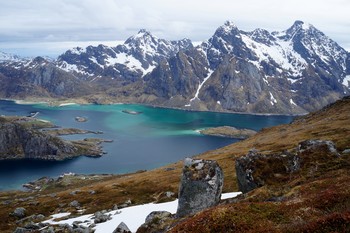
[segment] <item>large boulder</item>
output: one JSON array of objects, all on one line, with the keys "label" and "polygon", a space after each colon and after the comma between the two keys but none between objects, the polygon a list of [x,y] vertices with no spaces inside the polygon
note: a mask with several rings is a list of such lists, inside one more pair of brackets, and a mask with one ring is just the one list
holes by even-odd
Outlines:
[{"label": "large boulder", "polygon": [[186,158],[184,162],[183,172],[180,186],[179,191],[178,209],[177,210],[176,217],[185,217],[183,216],[194,214],[202,210],[216,205],[220,201],[223,184],[223,174],[222,170],[219,166],[216,161],[206,160],[197,160]]},{"label": "large boulder", "polygon": [[316,140],[307,140],[299,143],[295,153],[286,152],[275,154],[264,155],[253,149],[246,155],[236,159],[235,166],[239,189],[244,193],[248,192],[264,185],[278,185],[289,180],[292,173],[299,172],[297,173],[303,176],[317,176],[323,173],[325,170],[330,169],[331,165],[337,166],[337,164],[341,163],[341,157],[332,141]]},{"label": "large boulder", "polygon": [[338,166],[344,162],[341,157],[337,150],[335,145],[333,141],[317,140],[307,140],[299,143],[297,150],[297,154],[300,159],[300,164],[302,168],[302,175],[308,177],[313,177],[321,175],[326,171],[333,168]]},{"label": "large boulder", "polygon": [[241,192],[246,193],[252,190],[267,184],[271,185],[277,183],[287,181],[292,173],[300,169],[300,163],[299,158],[295,155],[291,153],[286,152],[279,154],[265,155],[260,153],[256,150],[250,150],[247,155],[236,159],[235,165],[237,178],[239,189]]}]

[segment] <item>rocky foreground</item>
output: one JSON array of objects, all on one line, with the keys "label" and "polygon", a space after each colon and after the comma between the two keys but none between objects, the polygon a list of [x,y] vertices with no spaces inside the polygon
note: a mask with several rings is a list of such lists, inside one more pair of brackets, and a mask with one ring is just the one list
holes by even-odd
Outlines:
[{"label": "rocky foreground", "polygon": [[[91,131],[87,131],[76,129],[51,129],[55,127],[52,123],[34,118],[30,117],[8,117],[2,116],[0,119],[0,160],[11,159],[30,159],[53,160],[63,160],[68,159],[82,155],[97,157],[103,154],[102,148],[98,145],[105,140],[95,139],[87,139],[80,141],[66,141],[56,135],[63,135],[81,133],[92,133]],[[97,134],[101,132],[93,132]]]},{"label": "rocky foreground", "polygon": [[[215,160],[222,170],[224,179],[222,192],[241,191],[245,193],[237,198],[217,203],[208,208],[198,209],[199,212],[180,214],[165,221],[156,218],[143,232],[163,232],[155,230],[163,229],[168,232],[350,232],[350,192],[349,188],[350,182],[350,97],[341,100],[319,111],[298,118],[292,123],[266,129],[247,139],[220,149],[199,155],[196,159]],[[13,232],[16,228],[29,226],[50,218],[51,214],[69,212],[77,216],[111,209],[115,206],[121,207],[145,203],[170,201],[182,196],[179,186],[182,172],[187,170],[195,182],[207,177],[200,172],[208,167],[208,184],[215,184],[209,177],[218,177],[215,169],[200,163],[187,163],[187,169],[181,161],[158,169],[117,176],[103,177],[96,180],[73,178],[46,186],[39,191],[28,193],[18,192],[0,192],[0,232]],[[156,223],[167,223],[163,226]]]}]

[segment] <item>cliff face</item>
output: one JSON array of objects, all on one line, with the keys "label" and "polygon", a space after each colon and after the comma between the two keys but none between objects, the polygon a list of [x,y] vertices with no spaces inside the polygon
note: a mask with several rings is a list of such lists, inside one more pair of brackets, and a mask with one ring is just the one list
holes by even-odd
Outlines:
[{"label": "cliff face", "polygon": [[37,57],[32,60],[22,60],[5,63],[0,64],[0,97],[5,98],[20,98],[24,99],[30,97],[50,97],[54,98],[63,97],[75,97],[87,95],[97,90],[96,87],[92,88],[90,84],[80,80],[72,74],[64,71],[57,67],[49,61],[41,57]]},{"label": "cliff face", "polygon": [[[53,136],[34,128],[28,126],[27,117],[22,123],[21,120],[15,121],[9,120],[1,116],[0,121],[0,160],[9,159],[21,159],[25,158],[32,159],[55,160],[62,160],[72,158],[83,154],[90,155],[88,154],[98,155],[97,150],[92,153],[92,150],[80,146],[73,142],[66,141],[58,137]],[[23,125],[24,121],[26,125]]]}]

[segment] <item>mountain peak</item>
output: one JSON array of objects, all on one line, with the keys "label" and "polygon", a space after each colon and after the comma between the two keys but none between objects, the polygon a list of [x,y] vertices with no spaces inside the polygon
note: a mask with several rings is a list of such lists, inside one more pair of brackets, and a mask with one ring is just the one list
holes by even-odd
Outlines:
[{"label": "mountain peak", "polygon": [[233,21],[227,20],[226,22],[225,20],[224,26],[229,27],[236,27],[236,26]]},{"label": "mountain peak", "polygon": [[143,35],[151,35],[151,34],[148,30],[144,29],[140,29],[137,34],[138,35],[142,34]]},{"label": "mountain peak", "polygon": [[299,29],[308,30],[312,27],[314,26],[308,23],[306,23],[300,20],[296,20],[291,28]]},{"label": "mountain peak", "polygon": [[140,29],[138,33],[135,35],[128,38],[125,42],[125,44],[143,44],[156,43],[157,40],[158,42],[158,38],[151,34],[151,32],[150,32],[145,29]]},{"label": "mountain peak", "polygon": [[237,26],[232,22],[234,21],[230,21],[228,20],[224,23],[225,24],[221,26],[217,29],[216,33],[223,34],[231,34],[233,30],[234,31],[238,31],[238,30]]}]

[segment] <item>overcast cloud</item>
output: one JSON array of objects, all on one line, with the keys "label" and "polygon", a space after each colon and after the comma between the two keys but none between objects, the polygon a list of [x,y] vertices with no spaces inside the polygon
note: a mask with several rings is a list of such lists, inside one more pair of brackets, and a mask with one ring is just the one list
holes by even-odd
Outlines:
[{"label": "overcast cloud", "polygon": [[302,20],[312,24],[349,51],[350,47],[350,0],[295,0],[291,1],[273,0],[246,0],[242,1],[230,0],[132,0],[0,0],[0,51],[10,52],[25,56],[44,55],[57,55],[74,46],[102,43],[112,45],[118,41],[124,41],[130,36],[138,32],[139,28],[145,28],[160,38],[175,39],[189,38],[193,41],[201,41],[209,39],[217,28],[227,20],[231,20],[242,30],[252,30],[256,28],[264,28],[270,31],[284,30],[291,26],[295,20]]}]

